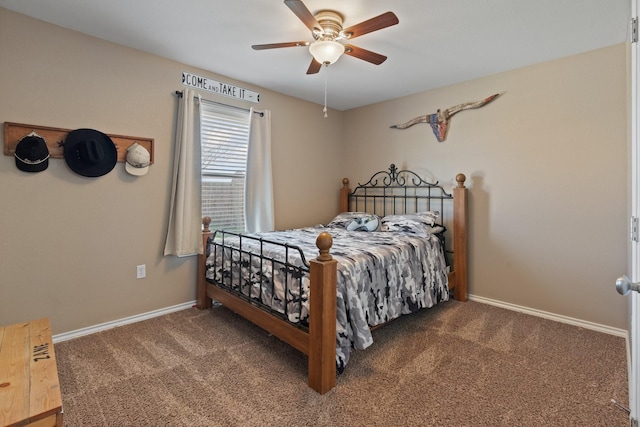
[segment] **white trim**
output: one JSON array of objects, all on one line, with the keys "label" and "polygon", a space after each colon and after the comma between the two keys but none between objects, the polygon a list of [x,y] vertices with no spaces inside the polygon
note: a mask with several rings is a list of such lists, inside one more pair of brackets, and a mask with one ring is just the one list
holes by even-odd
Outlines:
[{"label": "white trim", "polygon": [[499,307],[555,321],[580,327],[587,329],[621,337],[627,338],[628,334],[627,330],[612,327],[574,318],[569,317],[531,308],[521,306],[474,295],[469,294],[468,297],[469,300]]},{"label": "white trim", "polygon": [[136,315],[113,321],[103,323],[96,325],[75,330],[55,335],[52,338],[54,344],[60,342],[72,339],[102,331],[121,326],[157,317],[174,312],[179,311],[193,307],[197,301],[188,302],[156,310]]},{"label": "white trim", "polygon": [[[628,331],[574,318],[504,302],[492,299],[469,294],[468,299],[475,302],[486,304],[543,318],[592,330],[626,338],[628,341]],[[196,300],[192,301],[144,313],[109,322],[104,323],[68,332],[55,335],[52,338],[54,343],[60,342],[121,326],[157,317],[174,312],[179,311],[193,307],[196,303]]]},{"label": "white trim", "polygon": [[[629,187],[631,191],[631,204],[629,213],[632,218],[640,216],[640,144],[638,111],[640,107],[640,95],[639,90],[640,66],[639,62],[640,46],[638,42],[630,42],[630,115],[629,120],[630,126],[631,166]],[[628,325],[630,346],[629,351],[630,361],[628,365],[629,373],[629,404],[631,425],[637,425],[638,416],[640,411],[640,404],[638,400],[640,396],[640,375],[638,371],[640,367],[640,310],[640,295],[636,292],[631,292],[629,299],[629,321]],[[631,282],[637,282],[640,278],[640,249],[638,241],[630,241],[629,248],[630,261],[628,271]],[[632,19],[638,17],[639,0],[630,0]]]},{"label": "white trim", "polygon": [[[628,342],[628,331],[599,324],[526,307],[470,294],[468,296],[469,300],[531,315],[592,330],[626,338]],[[121,326],[157,317],[174,312],[179,311],[193,307],[197,301],[192,301],[132,316],[121,319],[55,335],[52,338],[54,343],[60,342]]]}]

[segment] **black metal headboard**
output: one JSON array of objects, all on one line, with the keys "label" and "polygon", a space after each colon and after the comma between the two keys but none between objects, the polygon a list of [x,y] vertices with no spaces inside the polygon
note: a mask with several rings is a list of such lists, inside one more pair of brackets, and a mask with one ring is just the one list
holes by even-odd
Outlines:
[{"label": "black metal headboard", "polygon": [[391,164],[388,171],[380,171],[376,173],[364,184],[359,184],[348,195],[348,211],[364,211],[381,216],[396,214],[414,213],[425,211],[438,211],[442,225],[446,222],[452,209],[451,201],[454,197],[436,182],[432,183],[427,181],[411,170],[398,170],[395,164]]}]

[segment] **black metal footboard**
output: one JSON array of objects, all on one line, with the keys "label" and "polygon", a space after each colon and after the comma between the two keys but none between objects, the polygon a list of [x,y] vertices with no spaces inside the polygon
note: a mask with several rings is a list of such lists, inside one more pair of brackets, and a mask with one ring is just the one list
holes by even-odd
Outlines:
[{"label": "black metal footboard", "polygon": [[206,267],[206,280],[217,287],[260,308],[300,329],[308,330],[309,273],[310,267],[301,248],[287,243],[278,242],[250,235],[221,231],[217,231],[207,240],[206,251],[207,258]]}]

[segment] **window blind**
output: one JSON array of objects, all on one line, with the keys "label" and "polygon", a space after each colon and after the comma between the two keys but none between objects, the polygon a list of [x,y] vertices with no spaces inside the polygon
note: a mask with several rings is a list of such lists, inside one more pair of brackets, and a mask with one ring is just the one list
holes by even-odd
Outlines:
[{"label": "window blind", "polygon": [[245,232],[245,185],[249,132],[249,111],[229,108],[215,104],[207,103],[203,101],[201,105],[201,117],[200,124],[202,152],[202,215],[211,217],[212,221],[210,226],[212,230],[221,229],[228,231]]}]

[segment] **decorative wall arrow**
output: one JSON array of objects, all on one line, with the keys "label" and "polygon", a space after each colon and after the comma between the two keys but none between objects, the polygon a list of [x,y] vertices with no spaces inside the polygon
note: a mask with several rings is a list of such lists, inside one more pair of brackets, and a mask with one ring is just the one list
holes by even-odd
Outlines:
[{"label": "decorative wall arrow", "polygon": [[441,111],[439,108],[436,113],[427,115],[419,116],[403,124],[389,126],[392,128],[397,129],[405,129],[419,123],[429,123],[439,143],[447,139],[446,138],[451,117],[457,113],[463,110],[480,108],[496,99],[501,94],[494,94],[480,101],[463,103]]}]

